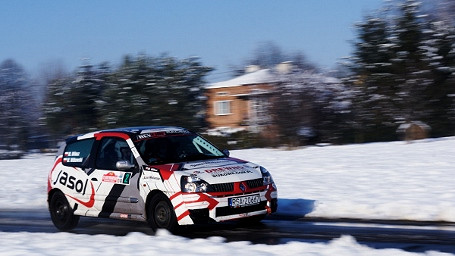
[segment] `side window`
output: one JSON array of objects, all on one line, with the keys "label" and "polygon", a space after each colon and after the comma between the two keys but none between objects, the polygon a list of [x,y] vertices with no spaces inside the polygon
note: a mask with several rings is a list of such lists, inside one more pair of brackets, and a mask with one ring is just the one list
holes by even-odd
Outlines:
[{"label": "side window", "polygon": [[125,140],[118,138],[103,138],[98,149],[96,161],[96,168],[101,169],[112,170],[116,170],[116,163],[121,160],[127,160],[131,163],[136,163],[133,156],[131,150]]},{"label": "side window", "polygon": [[74,141],[67,145],[63,153],[63,164],[67,166],[80,167],[84,167],[84,165],[89,162],[88,161],[94,140],[95,139],[85,139],[87,140]]}]

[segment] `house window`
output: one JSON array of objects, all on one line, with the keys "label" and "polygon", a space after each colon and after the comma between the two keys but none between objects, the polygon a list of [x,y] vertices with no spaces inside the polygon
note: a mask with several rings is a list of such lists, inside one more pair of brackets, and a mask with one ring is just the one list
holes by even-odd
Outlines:
[{"label": "house window", "polygon": [[227,115],[231,114],[231,101],[216,101],[215,104],[215,115]]}]

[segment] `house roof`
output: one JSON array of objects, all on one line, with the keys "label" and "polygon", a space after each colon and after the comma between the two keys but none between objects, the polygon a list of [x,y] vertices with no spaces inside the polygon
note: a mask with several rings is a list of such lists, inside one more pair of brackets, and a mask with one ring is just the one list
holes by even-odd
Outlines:
[{"label": "house roof", "polygon": [[228,87],[232,87],[251,84],[257,84],[270,83],[277,82],[278,80],[276,76],[269,70],[271,69],[262,69],[257,71],[245,74],[246,75],[239,76],[232,79],[211,84],[206,87],[208,89],[223,88]]}]

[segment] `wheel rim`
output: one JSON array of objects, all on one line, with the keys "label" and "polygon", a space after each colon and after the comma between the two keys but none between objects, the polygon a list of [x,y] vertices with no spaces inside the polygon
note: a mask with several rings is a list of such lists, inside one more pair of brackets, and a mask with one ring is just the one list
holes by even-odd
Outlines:
[{"label": "wheel rim", "polygon": [[79,216],[74,215],[72,209],[63,193],[58,191],[53,194],[49,204],[49,208],[51,219],[53,223],[58,230],[65,231],[70,230],[77,226],[79,220]]},{"label": "wheel rim", "polygon": [[55,215],[59,221],[64,222],[68,217],[68,206],[65,204],[60,200],[59,199],[56,203],[55,211]]},{"label": "wheel rim", "polygon": [[155,221],[158,227],[164,228],[168,227],[170,220],[170,218],[171,214],[170,209],[166,202],[161,201],[156,205],[155,210]]},{"label": "wheel rim", "polygon": [[71,219],[71,210],[66,200],[63,195],[57,194],[55,194],[53,200],[52,207],[51,211],[52,219],[55,225],[60,229],[64,228],[70,223]]}]

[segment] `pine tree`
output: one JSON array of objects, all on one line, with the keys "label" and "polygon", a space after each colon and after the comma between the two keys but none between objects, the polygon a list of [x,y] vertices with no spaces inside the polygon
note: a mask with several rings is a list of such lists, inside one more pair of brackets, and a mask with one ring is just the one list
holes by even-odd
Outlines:
[{"label": "pine tree", "polygon": [[0,146],[8,148],[16,147],[22,149],[27,149],[27,142],[30,136],[31,128],[36,122],[37,115],[32,111],[37,108],[34,104],[35,102],[29,88],[30,82],[28,76],[21,66],[13,60],[9,59],[4,61],[0,65]]},{"label": "pine tree", "polygon": [[453,135],[455,132],[455,112],[452,112],[455,108],[455,28],[444,21],[434,21],[429,23],[428,38],[425,42],[424,48],[425,52],[426,60],[431,68],[433,83],[424,92],[425,98],[430,114],[426,120],[432,127],[432,132],[433,136],[442,136]]},{"label": "pine tree", "polygon": [[203,96],[204,77],[212,68],[205,67],[195,58],[180,60],[167,56],[155,57],[149,57],[142,55],[134,59],[128,56],[124,60],[123,65],[109,76],[107,87],[103,94],[102,100],[99,106],[103,113],[102,122],[106,127],[145,125],[177,125],[195,129],[199,129],[204,126]]},{"label": "pine tree", "polygon": [[[51,132],[56,136],[61,136],[86,132],[91,130],[95,130],[99,128],[99,121],[100,115],[98,107],[102,92],[105,86],[104,77],[106,74],[93,69],[93,66],[89,64],[82,65],[76,75],[57,79],[51,82],[47,86],[47,94],[43,107],[44,121]],[[107,69],[104,65],[103,69]]]},{"label": "pine tree", "polygon": [[424,48],[424,43],[426,39],[425,29],[426,23],[419,9],[420,3],[414,0],[406,0],[400,7],[400,15],[395,22],[396,26],[392,35],[396,41],[396,50],[393,68],[398,77],[396,82],[399,87],[399,91],[396,96],[398,102],[401,110],[395,118],[409,121],[413,121],[417,120],[421,121],[425,119],[430,115],[425,100],[425,91],[432,83],[432,78],[429,64],[426,58]]},{"label": "pine tree", "polygon": [[352,97],[353,107],[353,126],[356,136],[355,140],[359,142],[375,140],[388,140],[395,126],[393,121],[398,109],[396,98],[397,88],[396,83],[397,77],[394,73],[391,61],[394,55],[394,49],[396,46],[392,40],[389,28],[389,22],[383,18],[386,14],[382,14],[377,17],[370,16],[366,17],[366,21],[357,25],[358,33],[358,40],[355,45],[355,50],[351,68],[354,76],[347,80],[351,84],[353,93]]},{"label": "pine tree", "polygon": [[422,14],[419,2],[414,0],[404,0],[397,9],[387,8],[388,14],[383,12],[376,17],[370,16],[358,26],[358,37],[353,58],[351,58],[351,69],[354,75],[346,79],[355,92],[352,98],[354,114],[354,125],[359,136],[359,141],[384,140],[396,139],[394,131],[399,124],[406,121],[422,121],[433,127],[436,136],[448,135],[453,129],[453,115],[450,111],[453,107],[453,86],[448,85],[453,82],[454,60],[454,40],[453,29],[448,26],[442,26],[440,21],[430,22],[427,15]]},{"label": "pine tree", "polygon": [[61,139],[61,137],[73,133],[73,127],[75,124],[72,119],[73,114],[67,106],[67,102],[70,102],[69,97],[72,80],[71,76],[66,78],[59,78],[54,80],[47,84],[45,100],[42,107],[43,114],[43,118],[42,120],[48,129],[56,138]]}]

